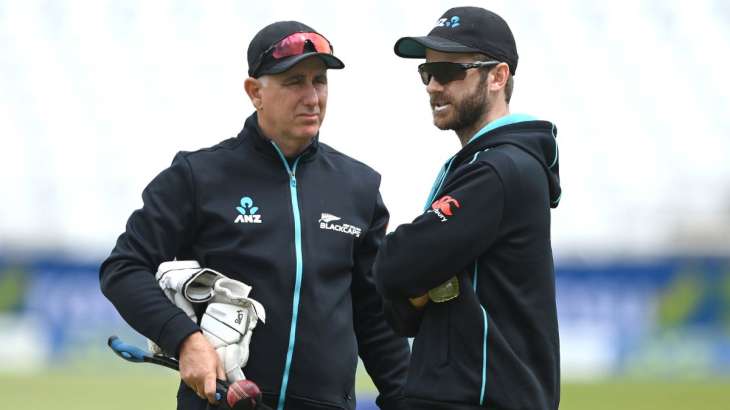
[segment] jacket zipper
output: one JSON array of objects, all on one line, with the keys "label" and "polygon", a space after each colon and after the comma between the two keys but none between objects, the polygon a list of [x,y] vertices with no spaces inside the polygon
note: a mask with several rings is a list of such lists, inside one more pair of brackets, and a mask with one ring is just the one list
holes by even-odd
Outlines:
[{"label": "jacket zipper", "polygon": [[303,265],[301,234],[301,217],[298,202],[297,189],[296,170],[300,157],[296,158],[291,168],[285,157],[277,145],[272,140],[272,144],[279,155],[289,176],[289,183],[294,225],[294,233],[296,264],[295,281],[292,310],[292,318],[286,359],[279,396],[277,404],[277,410],[283,410],[284,408],[295,341],[300,299]]}]

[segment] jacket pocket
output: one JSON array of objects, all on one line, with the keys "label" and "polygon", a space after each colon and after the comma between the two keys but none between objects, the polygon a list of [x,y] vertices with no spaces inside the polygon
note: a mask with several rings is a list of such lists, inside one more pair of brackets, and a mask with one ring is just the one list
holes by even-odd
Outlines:
[{"label": "jacket pocket", "polygon": [[487,313],[481,304],[468,278],[462,277],[462,292],[458,300],[450,306],[450,321],[449,337],[451,349],[450,353],[451,377],[455,380],[459,380],[461,392],[455,399],[467,403],[479,404],[481,400],[481,393],[486,384],[485,374],[488,363],[486,357],[488,350],[486,343],[486,338],[488,331],[488,322]]},{"label": "jacket pocket", "polygon": [[287,395],[286,403],[285,407],[294,409],[311,410],[331,410],[335,409],[342,410],[346,410],[346,407],[339,404],[332,403],[305,397],[294,395]]},{"label": "jacket pocket", "polygon": [[177,395],[177,410],[206,410],[207,406],[207,401],[200,398],[186,385],[181,380]]},{"label": "jacket pocket", "polygon": [[[286,395],[285,408],[287,409],[304,410],[347,410],[354,409],[354,406],[346,407],[338,404],[296,395]],[[263,403],[273,409],[277,407],[278,399],[278,394],[271,392],[263,392]]]},{"label": "jacket pocket", "polygon": [[428,367],[436,366],[439,367],[448,365],[449,361],[449,345],[450,323],[449,311],[451,303],[435,303],[429,302],[425,309],[419,330],[413,342],[413,354],[419,356],[418,364],[422,365],[426,372]]},{"label": "jacket pocket", "polygon": [[483,343],[484,319],[481,308],[470,285],[460,277],[462,291],[459,297],[444,303],[428,303],[419,332],[414,340],[408,379],[405,390],[406,398],[430,401],[460,403],[465,406],[479,406],[482,384],[483,353],[486,347]]}]

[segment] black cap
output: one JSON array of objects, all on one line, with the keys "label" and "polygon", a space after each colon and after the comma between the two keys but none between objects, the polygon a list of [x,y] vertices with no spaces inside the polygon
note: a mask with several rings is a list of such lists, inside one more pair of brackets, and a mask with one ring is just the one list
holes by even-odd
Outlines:
[{"label": "black cap", "polygon": [[344,68],[344,63],[332,54],[318,52],[312,48],[311,51],[306,51],[299,55],[278,59],[274,59],[267,51],[275,44],[292,34],[301,32],[306,33],[317,33],[314,29],[302,23],[295,21],[281,21],[270,24],[259,31],[250,42],[247,53],[248,67],[248,76],[257,78],[262,75],[269,74],[274,74],[284,72],[299,62],[311,56],[319,56],[328,68],[337,69]]},{"label": "black cap", "polygon": [[436,25],[426,37],[402,37],[395,43],[394,50],[398,56],[406,58],[425,58],[426,48],[449,53],[467,53],[472,52],[485,54],[490,57],[508,64],[512,76],[516,72],[518,57],[515,41],[512,32],[507,24],[499,15],[479,7],[456,7],[448,10],[438,21]]}]

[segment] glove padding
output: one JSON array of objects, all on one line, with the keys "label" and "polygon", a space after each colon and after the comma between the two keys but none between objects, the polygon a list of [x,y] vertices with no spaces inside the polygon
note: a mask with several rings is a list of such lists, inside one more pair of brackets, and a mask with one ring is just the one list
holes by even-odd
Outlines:
[{"label": "glove padding", "polygon": [[216,280],[213,289],[213,297],[208,305],[201,321],[201,326],[203,333],[212,344],[219,356],[227,378],[230,383],[245,379],[242,369],[247,363],[249,356],[249,345],[253,330],[257,326],[258,319],[265,323],[265,311],[262,305],[257,301],[247,297],[252,288],[242,282],[223,277]]},{"label": "glove padding", "polygon": [[[215,280],[226,277],[214,270],[201,268],[198,262],[193,260],[186,261],[175,261],[163,262],[158,268],[155,278],[165,294],[171,302],[184,311],[193,322],[197,323],[197,317],[193,308],[193,303],[205,303],[214,297],[213,287]],[[161,348],[148,339],[148,346],[153,353],[162,353]]]}]

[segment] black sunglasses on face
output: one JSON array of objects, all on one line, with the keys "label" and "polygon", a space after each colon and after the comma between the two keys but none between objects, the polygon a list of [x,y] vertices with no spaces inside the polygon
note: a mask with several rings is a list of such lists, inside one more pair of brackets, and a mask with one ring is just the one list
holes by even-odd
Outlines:
[{"label": "black sunglasses on face", "polygon": [[428,85],[432,77],[439,83],[443,85],[455,80],[463,80],[466,75],[466,70],[473,68],[480,68],[492,66],[500,64],[500,61],[479,61],[471,63],[439,62],[431,62],[420,64],[418,68],[419,73],[424,84]]}]

